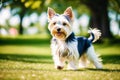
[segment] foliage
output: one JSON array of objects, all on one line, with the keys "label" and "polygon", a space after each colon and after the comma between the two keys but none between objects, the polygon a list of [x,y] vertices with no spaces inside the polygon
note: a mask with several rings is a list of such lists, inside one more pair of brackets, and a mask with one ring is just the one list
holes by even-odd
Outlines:
[{"label": "foliage", "polygon": [[118,22],[119,26],[119,30],[120,28],[120,16],[119,18],[120,14],[120,0],[109,0],[109,7],[108,8],[110,12],[111,10],[111,12],[116,14],[116,18],[114,19]]},{"label": "foliage", "polygon": [[[4,5],[3,6],[8,6],[9,5],[9,6],[11,9],[12,14],[14,15],[18,14],[20,18],[20,25],[19,30],[19,34],[23,34],[23,28],[22,23],[23,19],[25,16],[37,11],[38,14],[42,12],[44,8],[42,8],[45,1],[46,0],[38,0],[40,1],[36,0],[38,1],[30,0],[15,0],[7,1],[9,0],[4,0],[3,3]],[[8,5],[5,5],[7,2]]]},{"label": "foliage", "polygon": [[109,9],[113,10],[118,13],[116,18],[120,26],[120,21],[118,19],[120,18],[117,18],[119,13],[120,13],[119,7],[120,1],[118,0],[95,0],[94,2],[91,0],[73,0],[75,1],[69,0],[56,0],[58,1],[54,0],[2,0],[3,4],[3,8],[5,6],[9,6],[11,9],[11,13],[12,11],[13,15],[18,14],[20,17],[20,22],[19,33],[22,34],[23,32],[22,22],[24,17],[27,15],[29,15],[33,13],[34,12],[38,14],[40,14],[45,11],[47,11],[47,8],[50,7],[54,8],[58,13],[63,13],[63,11],[67,8],[65,7],[72,6],[75,12],[76,12],[76,16],[79,17],[83,14],[87,14],[91,16],[90,23],[91,25],[89,26],[94,27],[95,27],[99,28],[102,32],[103,36],[102,34],[103,37],[111,38],[112,36],[110,32],[110,28],[109,23],[107,7],[109,6]]},{"label": "foliage", "polygon": [[110,9],[118,13],[120,13],[120,1],[118,0],[109,0],[109,9]]}]

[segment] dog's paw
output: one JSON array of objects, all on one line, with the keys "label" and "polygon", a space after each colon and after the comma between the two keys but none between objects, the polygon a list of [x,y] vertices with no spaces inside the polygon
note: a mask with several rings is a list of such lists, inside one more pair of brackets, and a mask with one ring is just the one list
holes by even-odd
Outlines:
[{"label": "dog's paw", "polygon": [[60,66],[55,67],[59,70],[61,70],[65,67]]}]

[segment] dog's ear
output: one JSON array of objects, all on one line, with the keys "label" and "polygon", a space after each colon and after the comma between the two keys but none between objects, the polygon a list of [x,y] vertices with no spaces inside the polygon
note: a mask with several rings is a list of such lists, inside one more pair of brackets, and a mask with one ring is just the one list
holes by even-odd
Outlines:
[{"label": "dog's ear", "polygon": [[47,12],[49,21],[56,13],[52,8],[48,7],[48,11]]},{"label": "dog's ear", "polygon": [[66,15],[72,20],[73,20],[73,16],[72,7],[68,7],[64,12],[64,15]]}]

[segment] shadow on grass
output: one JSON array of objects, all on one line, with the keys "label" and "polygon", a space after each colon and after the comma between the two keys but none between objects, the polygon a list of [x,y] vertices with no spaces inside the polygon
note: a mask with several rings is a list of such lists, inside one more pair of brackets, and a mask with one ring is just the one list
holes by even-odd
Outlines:
[{"label": "shadow on grass", "polygon": [[[43,63],[52,62],[52,56],[50,55],[30,55],[16,54],[10,54],[4,53],[6,54],[0,54],[0,59],[9,60],[20,61],[29,62],[33,63],[31,62],[36,63]],[[104,55],[102,56],[103,62],[103,64],[110,64],[108,63],[115,64],[120,64],[120,55]]]},{"label": "shadow on grass", "polygon": [[62,70],[65,71],[96,71],[109,72],[120,72],[120,69],[102,69],[90,68],[82,68],[84,69],[72,70]]},{"label": "shadow on grass", "polygon": [[120,64],[120,55],[115,55],[112,54],[108,55],[103,55],[102,57],[104,65],[105,64],[111,63],[114,64]]},{"label": "shadow on grass", "polygon": [[0,60],[6,60],[19,61],[33,63],[50,63],[48,64],[54,63],[52,61],[52,57],[48,55],[28,55],[14,54],[0,54]]},{"label": "shadow on grass", "polygon": [[31,39],[33,38],[29,39],[20,39],[14,38],[16,39],[7,38],[4,38],[0,39],[0,45],[43,45],[50,44],[50,40],[48,39]]},{"label": "shadow on grass", "polygon": [[110,72],[120,72],[120,69],[99,69],[87,68],[87,70],[95,71],[99,71]]}]

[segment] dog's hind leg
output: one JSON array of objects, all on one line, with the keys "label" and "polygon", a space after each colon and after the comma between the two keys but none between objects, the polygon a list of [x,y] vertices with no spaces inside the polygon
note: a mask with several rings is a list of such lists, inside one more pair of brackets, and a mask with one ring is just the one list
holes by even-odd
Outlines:
[{"label": "dog's hind leg", "polygon": [[89,60],[90,58],[90,62],[91,60],[97,69],[102,69],[102,67],[101,58],[100,60],[94,50],[94,47],[91,45],[87,50],[86,54],[87,54]]},{"label": "dog's hind leg", "polygon": [[86,68],[88,63],[89,63],[89,62],[85,53],[80,57],[79,64],[79,68]]}]

